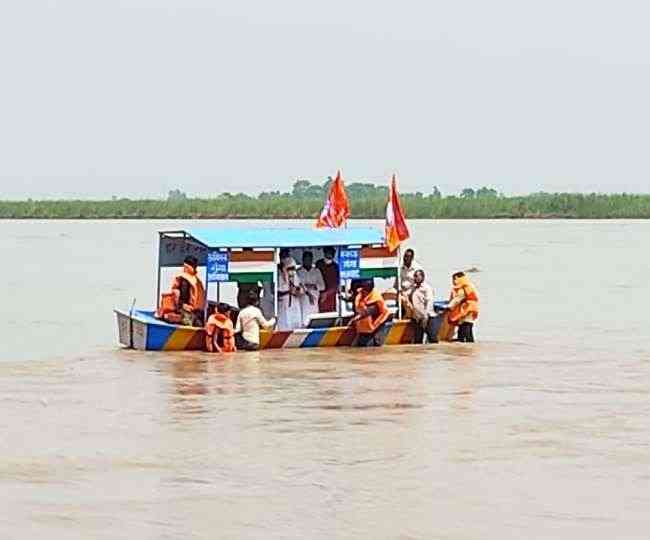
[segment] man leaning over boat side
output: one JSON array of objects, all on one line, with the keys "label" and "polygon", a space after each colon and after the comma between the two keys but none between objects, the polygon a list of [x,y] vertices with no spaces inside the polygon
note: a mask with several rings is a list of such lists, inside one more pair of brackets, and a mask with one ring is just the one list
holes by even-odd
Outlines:
[{"label": "man leaning over boat side", "polygon": [[235,327],[235,341],[238,349],[250,351],[259,349],[260,343],[260,328],[268,329],[272,328],[276,322],[276,318],[266,319],[259,308],[259,297],[254,291],[250,291],[247,301],[247,306],[239,312]]},{"label": "man leaning over boat side", "polygon": [[356,286],[356,293],[354,297],[354,303],[355,315],[351,319],[349,324],[355,328],[357,335],[356,345],[360,347],[379,346],[383,345],[386,324],[391,314],[384,301],[382,296],[374,286],[373,280],[362,280]]},{"label": "man leaning over boat side", "polygon": [[209,317],[205,327],[206,333],[205,344],[207,352],[216,352],[220,353],[235,352],[236,348],[234,330],[231,318],[231,309],[230,305],[221,302],[217,304],[214,312]]}]

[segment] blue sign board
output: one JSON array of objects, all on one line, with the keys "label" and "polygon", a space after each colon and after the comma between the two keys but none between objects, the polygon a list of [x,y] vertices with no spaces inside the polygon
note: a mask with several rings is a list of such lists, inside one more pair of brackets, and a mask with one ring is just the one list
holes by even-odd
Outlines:
[{"label": "blue sign board", "polygon": [[209,283],[214,282],[224,282],[229,281],[229,252],[223,251],[212,250],[208,252],[207,259],[207,280]]},{"label": "blue sign board", "polygon": [[356,248],[340,248],[338,254],[338,260],[340,276],[340,279],[356,279],[360,278],[360,250]]}]

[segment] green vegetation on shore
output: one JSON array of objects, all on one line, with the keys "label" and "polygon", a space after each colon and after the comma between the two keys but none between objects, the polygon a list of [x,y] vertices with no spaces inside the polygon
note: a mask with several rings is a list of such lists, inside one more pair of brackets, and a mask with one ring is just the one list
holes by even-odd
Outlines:
[{"label": "green vegetation on shore", "polygon": [[[321,186],[305,180],[295,182],[291,193],[265,192],[255,196],[225,193],[212,198],[189,198],[178,190],[171,191],[166,200],[135,200],[114,198],[106,201],[76,200],[36,201],[0,201],[0,219],[164,219],[183,218],[190,219],[245,218],[315,218],[321,210],[330,180]],[[458,195],[443,196],[435,186],[430,193],[402,193],[401,197],[408,218],[417,219],[560,218],[583,219],[650,218],[650,195],[607,194],[538,193],[525,196],[505,196],[489,188],[465,189]],[[353,218],[384,218],[388,187],[356,182],[346,186],[351,203]]]}]

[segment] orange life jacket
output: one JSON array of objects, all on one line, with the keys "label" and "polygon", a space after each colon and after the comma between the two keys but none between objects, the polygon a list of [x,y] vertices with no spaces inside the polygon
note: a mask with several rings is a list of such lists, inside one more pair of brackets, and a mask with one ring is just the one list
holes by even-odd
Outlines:
[{"label": "orange life jacket", "polygon": [[215,313],[209,317],[206,327],[207,334],[216,342],[219,335],[221,335],[223,339],[223,345],[220,345],[222,352],[234,352],[236,351],[234,327],[231,319],[226,315],[219,313]]},{"label": "orange life jacket", "polygon": [[191,311],[199,311],[204,309],[205,305],[205,289],[203,284],[197,274],[195,269],[184,263],[183,271],[176,276],[172,284],[172,290],[180,288],[180,280],[185,279],[190,285],[190,299],[189,306],[191,307]]},{"label": "orange life jacket", "polygon": [[479,310],[479,301],[477,292],[474,286],[465,275],[462,277],[456,278],[456,282],[453,286],[450,296],[450,301],[459,295],[461,291],[464,291],[465,299],[449,311],[448,319],[451,324],[456,325],[462,320],[471,315],[474,319],[478,318]]},{"label": "orange life jacket", "polygon": [[372,334],[389,318],[390,312],[386,306],[385,302],[380,293],[374,288],[369,294],[362,298],[362,294],[357,294],[354,301],[355,307],[355,311],[358,313],[363,311],[372,305],[376,305],[378,309],[378,314],[374,319],[369,315],[359,320],[356,324],[356,329],[358,333],[367,334]]}]

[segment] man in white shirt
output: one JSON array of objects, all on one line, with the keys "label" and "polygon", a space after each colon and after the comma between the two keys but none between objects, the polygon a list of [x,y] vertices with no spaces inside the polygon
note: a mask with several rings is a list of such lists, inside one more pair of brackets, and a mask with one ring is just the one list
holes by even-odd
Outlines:
[{"label": "man in white shirt", "polygon": [[322,273],[319,269],[313,266],[313,253],[310,251],[303,251],[302,266],[297,273],[300,281],[305,290],[305,294],[300,297],[300,301],[302,313],[303,324],[307,327],[311,315],[319,312],[319,303],[320,293],[325,290],[325,285]]},{"label": "man in white shirt", "polygon": [[[422,266],[414,260],[414,250],[410,248],[404,251],[402,267],[400,269],[400,277],[401,291],[404,296],[408,296],[414,284],[414,275],[417,270],[422,270]],[[397,288],[397,279],[395,287]]]},{"label": "man in white shirt", "polygon": [[260,328],[272,328],[276,322],[275,317],[268,320],[264,317],[259,307],[259,297],[254,291],[250,291],[247,301],[248,305],[240,311],[236,322],[235,331],[235,335],[236,345],[239,350],[255,350],[259,349],[260,341]]},{"label": "man in white shirt", "polygon": [[429,343],[438,343],[437,335],[442,321],[442,317],[437,316],[434,311],[434,293],[433,289],[429,284],[425,282],[425,274],[423,270],[416,270],[414,273],[414,282],[406,301],[409,310],[416,324],[416,330],[414,340],[415,343],[423,343],[425,333]]}]

